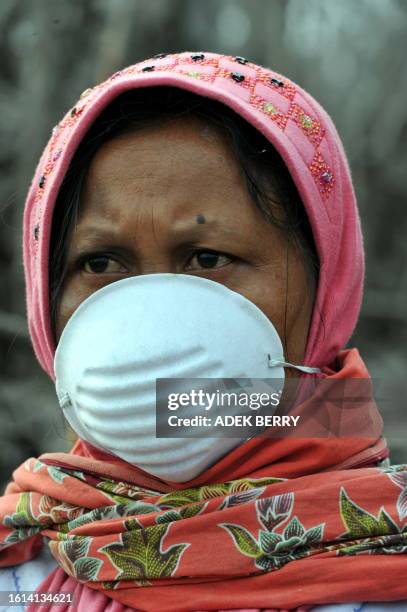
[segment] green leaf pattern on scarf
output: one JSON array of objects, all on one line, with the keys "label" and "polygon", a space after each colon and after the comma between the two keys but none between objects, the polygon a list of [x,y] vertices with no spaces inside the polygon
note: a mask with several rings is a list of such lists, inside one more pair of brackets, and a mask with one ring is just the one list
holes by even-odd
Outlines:
[{"label": "green leaf pattern on scarf", "polygon": [[350,499],[343,487],[341,487],[340,496],[340,512],[343,523],[347,528],[347,532],[343,535],[349,539],[363,536],[367,537],[376,535],[393,533],[397,532],[397,526],[382,507],[377,517],[376,517],[362,508]]},{"label": "green leaf pattern on scarf", "polygon": [[155,491],[147,489],[141,489],[135,485],[132,485],[128,483],[114,481],[109,479],[101,479],[96,483],[96,488],[105,494],[108,499],[117,503],[127,503],[129,499],[136,500],[142,500],[156,495]]},{"label": "green leaf pattern on scarf", "polygon": [[133,580],[145,582],[149,580],[172,576],[176,571],[183,553],[190,544],[184,543],[171,545],[165,551],[163,547],[163,540],[170,529],[170,525],[154,525],[149,527],[135,529],[122,534],[118,543],[110,544],[100,548],[100,551],[107,555],[112,563],[119,571],[115,580]]},{"label": "green leaf pattern on scarf", "polygon": [[15,512],[11,515],[6,515],[1,523],[5,526],[13,529],[13,531],[5,537],[4,541],[0,543],[0,550],[28,539],[33,536],[39,533],[45,526],[38,525],[38,521],[31,511],[31,496],[29,492],[22,492],[19,497]]},{"label": "green leaf pattern on scarf", "polygon": [[407,552],[407,524],[400,528],[393,520],[382,506],[377,516],[376,516],[365,510],[350,498],[342,486],[340,493],[340,514],[347,531],[339,537],[347,540],[347,543],[341,546],[337,552],[338,555],[352,555],[360,553],[375,554],[403,554]]},{"label": "green leaf pattern on scarf", "polygon": [[101,507],[93,509],[78,517],[68,522],[63,525],[61,531],[68,532],[83,525],[93,523],[100,520],[112,519],[135,515],[149,514],[153,512],[159,512],[160,508],[154,504],[150,504],[137,501],[131,502],[127,501],[127,503],[122,503],[115,505]]},{"label": "green leaf pattern on scarf", "polygon": [[265,571],[269,571],[281,568],[288,562],[311,554],[313,545],[322,541],[325,522],[306,530],[298,517],[294,516],[285,527],[282,533],[276,532],[292,513],[294,501],[294,493],[289,493],[255,501],[256,507],[257,519],[262,528],[258,533],[258,539],[243,526],[229,523],[222,523],[218,525],[227,531],[237,549],[243,554],[254,559],[255,568]]},{"label": "green leaf pattern on scarf", "polygon": [[397,502],[397,508],[399,516],[400,521],[407,519],[407,471],[404,465],[398,465],[396,466],[390,466],[386,468],[382,468],[381,471],[386,474],[393,483],[401,489]]},{"label": "green leaf pattern on scarf", "polygon": [[156,520],[157,524],[164,524],[183,519],[191,518],[199,514],[207,507],[207,503],[199,503],[195,504],[191,504],[178,509],[172,509],[165,512],[157,517]]},{"label": "green leaf pattern on scarf", "polygon": [[69,536],[64,536],[63,541],[49,543],[50,548],[53,553],[67,573],[81,582],[96,581],[98,576],[98,573],[103,564],[102,560],[95,557],[87,556],[91,543],[91,538],[80,536]]},{"label": "green leaf pattern on scarf", "polygon": [[[215,484],[181,490],[165,494],[159,498],[159,503],[161,507],[175,508],[189,503],[209,500],[217,497],[232,496],[236,496],[240,493],[247,492],[250,494],[256,487],[256,493],[260,494],[257,490],[259,487],[263,487],[286,480],[282,478],[268,478],[251,479],[245,478],[220,484]],[[230,506],[234,504],[231,499]],[[222,500],[222,505],[227,502]]]},{"label": "green leaf pattern on scarf", "polygon": [[[63,470],[56,466],[50,466],[44,463],[39,460],[36,460],[33,465],[32,470],[34,473],[40,471],[41,468],[45,468],[52,480],[58,484],[64,484],[65,477],[72,476],[78,478],[85,481],[85,476],[82,472],[74,470]],[[28,472],[30,469],[28,466]]]}]

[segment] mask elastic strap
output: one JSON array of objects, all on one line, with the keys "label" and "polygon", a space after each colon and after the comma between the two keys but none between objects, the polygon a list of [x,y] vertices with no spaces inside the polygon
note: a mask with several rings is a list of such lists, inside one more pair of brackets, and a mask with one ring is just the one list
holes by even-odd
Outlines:
[{"label": "mask elastic strap", "polygon": [[59,402],[61,408],[64,409],[72,407],[72,404],[68,393],[66,392],[61,395],[58,395],[57,393]]},{"label": "mask elastic strap", "polygon": [[279,359],[272,359],[268,354],[268,361],[269,367],[289,367],[294,368],[301,371],[305,373],[320,373],[321,369],[317,367],[303,366],[292,364],[284,360],[283,358]]}]

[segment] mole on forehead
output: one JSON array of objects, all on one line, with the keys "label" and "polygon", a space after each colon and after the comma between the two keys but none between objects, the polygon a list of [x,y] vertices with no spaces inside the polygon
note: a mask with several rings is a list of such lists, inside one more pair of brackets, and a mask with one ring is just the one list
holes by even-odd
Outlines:
[{"label": "mole on forehead", "polygon": [[196,216],[196,222],[199,224],[204,224],[206,221],[206,219],[204,215],[200,214]]}]

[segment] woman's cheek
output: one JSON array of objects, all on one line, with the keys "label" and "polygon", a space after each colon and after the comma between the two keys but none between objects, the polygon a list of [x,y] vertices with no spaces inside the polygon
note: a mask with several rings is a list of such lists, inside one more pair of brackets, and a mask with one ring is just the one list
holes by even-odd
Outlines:
[{"label": "woman's cheek", "polygon": [[229,288],[241,294],[255,304],[267,317],[277,329],[280,336],[284,327],[286,285],[284,275],[278,267],[270,264],[264,264],[265,265],[248,266],[246,270],[241,269],[241,274],[237,276],[231,284],[227,283]]},{"label": "woman's cheek", "polygon": [[66,280],[61,293],[61,298],[58,310],[57,325],[57,338],[59,338],[63,330],[69,319],[80,305],[95,292],[112,283],[126,278],[126,274],[107,274],[87,273],[83,271],[78,271],[73,274],[69,275]]},{"label": "woman's cheek", "polygon": [[96,290],[79,282],[75,279],[71,279],[66,282],[62,290],[61,299],[59,305],[57,321],[57,337],[59,338],[69,319],[84,300],[92,294]]}]

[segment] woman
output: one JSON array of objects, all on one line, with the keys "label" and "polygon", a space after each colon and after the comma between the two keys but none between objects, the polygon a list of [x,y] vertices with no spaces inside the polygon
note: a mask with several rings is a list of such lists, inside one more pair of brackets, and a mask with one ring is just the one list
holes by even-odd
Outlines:
[{"label": "woman", "polygon": [[[18,467],[0,502],[0,544],[1,588],[75,593],[74,609],[178,611],[233,609],[329,609],[394,609],[406,607],[407,532],[405,510],[407,466],[390,466],[380,418],[371,401],[361,408],[362,417],[373,414],[375,427],[361,426],[353,412],[349,426],[354,437],[303,436],[241,439],[163,441],[151,434],[151,384],[157,377],[180,378],[180,372],[199,377],[280,377],[304,376],[333,382],[369,378],[357,349],[343,349],[356,324],[362,296],[364,260],[359,218],[346,157],[331,120],[315,100],[291,81],[242,58],[205,53],[160,55],[123,70],[82,95],[55,130],[39,164],[27,201],[24,219],[24,257],[30,332],[38,361],[55,382],[60,405],[79,437],[70,453],[45,454]],[[195,340],[205,348],[205,359],[190,365]],[[271,348],[253,368],[256,350],[266,337]]]}]

